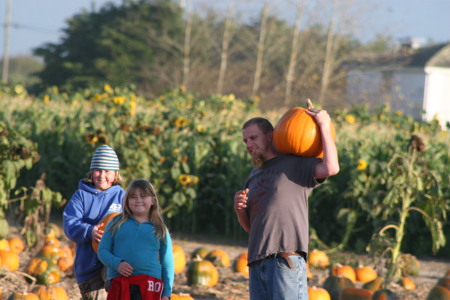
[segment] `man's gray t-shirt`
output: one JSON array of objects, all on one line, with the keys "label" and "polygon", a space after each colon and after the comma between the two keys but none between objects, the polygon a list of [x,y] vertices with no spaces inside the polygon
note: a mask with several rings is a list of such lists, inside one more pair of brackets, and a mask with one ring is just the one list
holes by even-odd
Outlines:
[{"label": "man's gray t-shirt", "polygon": [[314,187],[319,183],[314,177],[314,170],[317,163],[321,161],[319,158],[303,157],[292,155],[280,155],[265,162],[261,168],[252,170],[244,186],[249,189],[247,206],[246,210],[249,216],[250,226],[248,249],[248,263],[262,259],[271,254],[282,252],[290,252],[299,251],[308,252],[308,196]]}]

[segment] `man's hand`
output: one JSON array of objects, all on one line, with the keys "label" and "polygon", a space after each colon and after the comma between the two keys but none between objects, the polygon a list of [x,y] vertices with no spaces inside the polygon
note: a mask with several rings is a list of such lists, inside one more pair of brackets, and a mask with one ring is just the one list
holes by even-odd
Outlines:
[{"label": "man's hand", "polygon": [[236,193],[234,197],[234,209],[238,212],[243,210],[247,207],[247,203],[248,197],[247,195],[249,191],[249,189],[244,189],[246,190],[241,190]]}]

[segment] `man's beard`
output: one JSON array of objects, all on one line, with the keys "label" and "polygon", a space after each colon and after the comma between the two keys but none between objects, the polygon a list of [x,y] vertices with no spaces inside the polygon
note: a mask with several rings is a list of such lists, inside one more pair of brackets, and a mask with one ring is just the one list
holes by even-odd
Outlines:
[{"label": "man's beard", "polygon": [[252,159],[252,163],[254,168],[260,168],[262,167],[265,160],[264,159],[262,156],[256,156],[258,157],[253,157]]}]

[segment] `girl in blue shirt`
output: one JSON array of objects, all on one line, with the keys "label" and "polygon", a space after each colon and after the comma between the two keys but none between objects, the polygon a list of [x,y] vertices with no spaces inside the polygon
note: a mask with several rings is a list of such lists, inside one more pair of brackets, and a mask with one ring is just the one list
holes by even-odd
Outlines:
[{"label": "girl in blue shirt", "polygon": [[108,280],[111,280],[111,286],[108,292],[108,300],[115,299],[169,300],[171,295],[174,277],[174,267],[171,238],[163,219],[155,190],[149,181],[142,179],[132,181],[125,194],[123,213],[113,218],[107,227],[99,245],[98,252],[99,259],[108,267]]}]

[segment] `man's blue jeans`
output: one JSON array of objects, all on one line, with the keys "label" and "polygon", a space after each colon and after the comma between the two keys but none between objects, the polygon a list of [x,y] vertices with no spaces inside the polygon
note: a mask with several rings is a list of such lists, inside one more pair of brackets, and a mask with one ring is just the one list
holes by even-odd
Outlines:
[{"label": "man's blue jeans", "polygon": [[290,269],[285,259],[281,257],[268,258],[252,263],[249,268],[250,272],[249,284],[250,296],[250,300],[308,300],[307,276],[306,263],[304,257],[292,255],[290,257],[296,268]]}]

